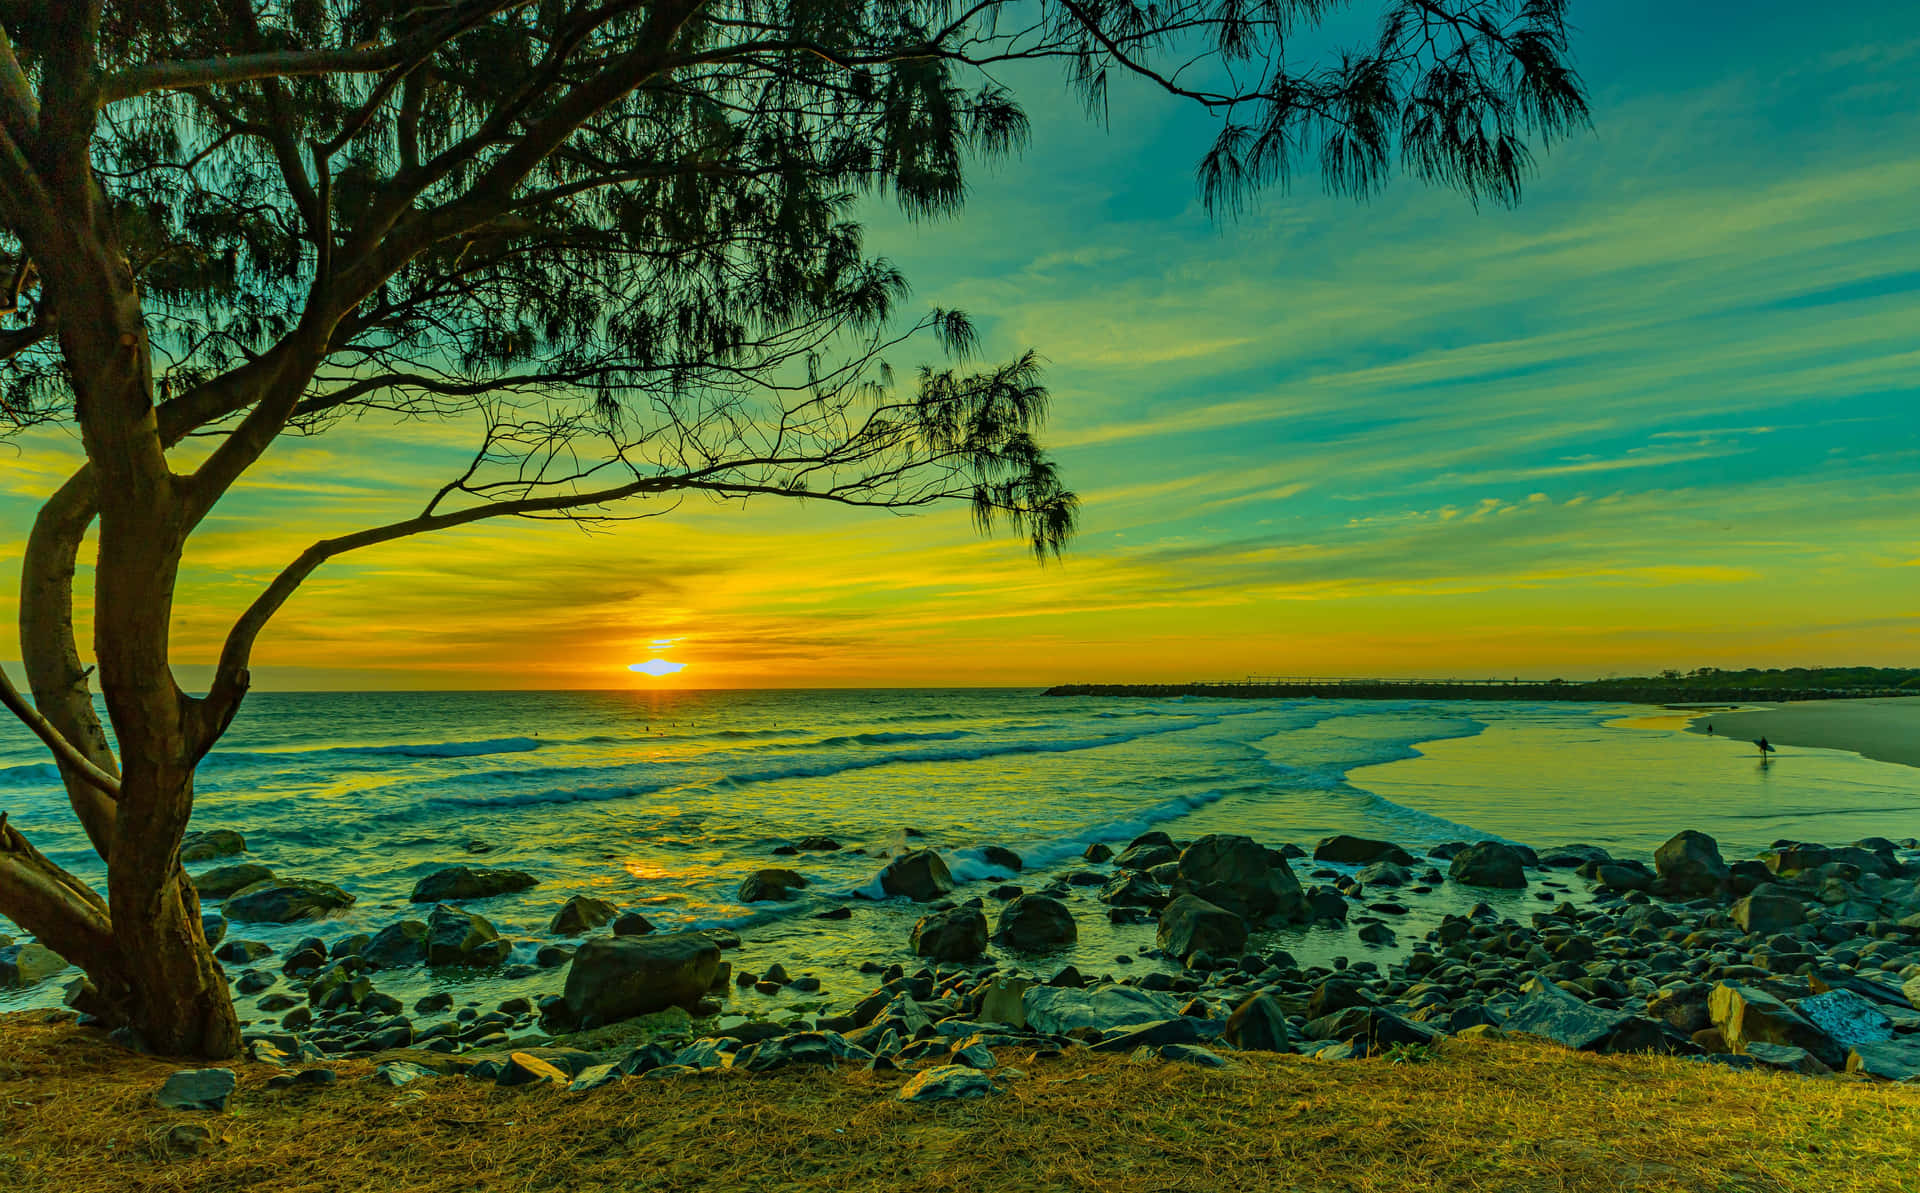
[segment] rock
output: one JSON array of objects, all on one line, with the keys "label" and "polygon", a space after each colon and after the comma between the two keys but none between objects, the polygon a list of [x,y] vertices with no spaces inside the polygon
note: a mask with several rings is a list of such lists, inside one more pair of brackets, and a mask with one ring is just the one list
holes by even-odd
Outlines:
[{"label": "rock", "polygon": [[1613,861],[1611,854],[1604,848],[1588,844],[1566,844],[1549,849],[1539,855],[1539,865],[1550,868],[1574,869],[1589,863],[1604,863]]},{"label": "rock", "polygon": [[1366,886],[1400,887],[1408,884],[1412,877],[1408,869],[1403,865],[1390,861],[1380,861],[1365,866],[1355,876],[1355,880]]},{"label": "rock", "polygon": [[27,942],[0,948],[0,989],[22,988],[35,985],[65,970],[70,964],[64,957],[35,942]]},{"label": "rock", "polygon": [[228,927],[227,921],[219,915],[209,914],[202,916],[202,930],[209,947],[217,947],[225,937]]},{"label": "rock", "polygon": [[1754,1042],[1747,1046],[1745,1054],[1752,1057],[1766,1067],[1815,1076],[1831,1073],[1832,1069],[1815,1059],[1803,1049],[1795,1046]]},{"label": "rock", "polygon": [[612,921],[611,932],[616,936],[642,936],[655,932],[655,926],[638,912],[627,912],[619,915]]},{"label": "rock", "polygon": [[1313,989],[1304,1011],[1309,1019],[1319,1019],[1352,1007],[1374,1005],[1374,999],[1366,984],[1349,977],[1328,978]]},{"label": "rock", "polygon": [[1137,871],[1120,870],[1097,892],[1099,901],[1110,906],[1137,907],[1156,909],[1163,907],[1170,900],[1167,891],[1145,874]]},{"label": "rock", "polygon": [[1429,1045],[1437,1038],[1437,1033],[1432,1029],[1376,1007],[1355,1006],[1334,1014],[1310,1020],[1306,1026],[1306,1034],[1313,1039],[1342,1041],[1353,1046],[1353,1053],[1364,1056],[1377,1056],[1398,1045]]},{"label": "rock", "polygon": [[[1576,1051],[1604,1052],[1645,1050],[1633,1045],[1641,1043],[1659,1026],[1628,1013],[1590,1005],[1542,977],[1533,977],[1522,986],[1523,999],[1506,1018],[1505,1031],[1545,1037]],[[1646,1023],[1646,1028],[1637,1028],[1635,1023]]]},{"label": "rock", "polygon": [[737,896],[742,903],[761,901],[784,901],[793,897],[794,892],[807,886],[809,880],[792,869],[763,868],[749,875],[739,886]]},{"label": "rock", "polygon": [[1096,842],[1089,845],[1082,855],[1084,860],[1092,864],[1100,864],[1110,861],[1114,856],[1113,849],[1102,843]]},{"label": "rock", "polygon": [[1155,1054],[1167,1061],[1190,1064],[1206,1068],[1231,1068],[1231,1063],[1219,1054],[1199,1045],[1179,1043],[1172,1043],[1160,1047]]},{"label": "rock", "polygon": [[1397,944],[1397,935],[1383,923],[1369,923],[1361,926],[1356,933],[1358,939],[1363,943],[1379,947],[1389,947]]},{"label": "rock", "polygon": [[1341,864],[1364,865],[1384,860],[1403,867],[1415,864],[1415,858],[1405,850],[1389,842],[1373,840],[1342,834],[1322,839],[1312,853],[1313,860]]},{"label": "rock", "polygon": [[1047,895],[1019,895],[1001,908],[994,935],[996,943],[1019,952],[1042,952],[1071,946],[1077,941],[1077,924],[1066,904]]},{"label": "rock", "polygon": [[1014,873],[1022,872],[1024,866],[1023,859],[1011,849],[995,845],[980,846],[976,851],[983,862],[991,866]]},{"label": "rock", "polygon": [[1210,834],[1199,839],[1182,852],[1172,890],[1175,896],[1190,895],[1258,925],[1274,922],[1295,922],[1307,919],[1307,904],[1300,886],[1284,856],[1243,836]]},{"label": "rock", "polygon": [[241,834],[233,830],[219,829],[186,834],[182,841],[179,858],[182,863],[194,863],[247,852],[246,841]]},{"label": "rock", "polygon": [[1227,1019],[1223,1035],[1227,1041],[1243,1051],[1288,1052],[1292,1050],[1290,1029],[1285,1013],[1276,1000],[1264,993],[1258,993],[1242,1002]]},{"label": "rock", "polygon": [[1876,1043],[1891,1039],[1894,1034],[1892,1020],[1877,1006],[1866,998],[1849,990],[1833,990],[1797,1000],[1791,1004],[1795,1011],[1825,1033],[1843,1048],[1862,1043]]},{"label": "rock", "polygon": [[266,866],[253,863],[242,863],[211,869],[191,878],[196,890],[205,898],[222,899],[256,883],[267,881],[275,877],[274,872]]},{"label": "rock", "polygon": [[168,1076],[156,1095],[156,1101],[164,1108],[178,1110],[224,1111],[237,1085],[235,1071],[223,1068],[176,1071]]},{"label": "rock", "polygon": [[272,954],[272,948],[264,943],[256,941],[235,939],[225,942],[215,953],[216,958],[232,963],[245,965]]},{"label": "rock", "polygon": [[605,1024],[675,1007],[691,1007],[710,989],[720,962],[720,948],[713,940],[699,933],[657,933],[642,937],[590,938],[570,961],[564,992],[565,1007],[582,1026]]},{"label": "rock", "polygon": [[454,866],[437,871],[422,878],[415,886],[409,897],[410,902],[438,903],[443,901],[486,898],[526,890],[538,884],[538,879],[518,870],[462,866]]},{"label": "rock", "polygon": [[1737,900],[1732,906],[1730,913],[1735,923],[1744,931],[1752,933],[1778,933],[1798,926],[1805,921],[1805,908],[1799,901],[1787,895],[1769,893],[1762,889]]},{"label": "rock", "polygon": [[892,860],[879,876],[882,888],[889,896],[903,896],[918,902],[929,902],[943,897],[952,891],[955,885],[948,867],[936,852],[929,848],[906,853]]},{"label": "rock", "polygon": [[426,922],[409,919],[390,924],[372,937],[360,950],[359,955],[371,968],[404,968],[427,962],[429,927]]},{"label": "rock", "polygon": [[915,954],[936,961],[964,961],[979,957],[987,945],[988,929],[985,914],[977,907],[963,905],[949,910],[932,913],[920,919],[912,929],[910,940]]},{"label": "rock", "polygon": [[1698,897],[1717,894],[1724,888],[1729,877],[1729,868],[1722,858],[1715,840],[1709,835],[1686,829],[1672,837],[1655,850],[1654,861],[1657,875],[1667,889],[1677,895]]},{"label": "rock", "polygon": [[524,1051],[511,1052],[494,1079],[496,1085],[510,1087],[542,1084],[569,1085],[572,1079],[569,1074],[543,1058]]},{"label": "rock", "polygon": [[941,1100],[983,1096],[994,1091],[992,1079],[982,1072],[965,1065],[946,1065],[919,1071],[902,1086],[896,1096],[902,1102],[928,1102]]},{"label": "rock", "polygon": [[991,980],[981,992],[978,1016],[984,1022],[1005,1024],[1015,1028],[1025,1028],[1028,1024],[1025,1011],[1024,993],[1039,984],[1030,979],[1002,976]]},{"label": "rock", "polygon": [[549,923],[548,930],[551,934],[567,936],[582,935],[615,919],[619,911],[611,902],[587,896],[577,895],[569,898]]},{"label": "rock", "polygon": [[1223,1025],[1216,1021],[1179,1016],[1174,1018],[1119,1028],[1106,1033],[1091,1049],[1097,1052],[1131,1052],[1138,1047],[1147,1046],[1156,1048],[1171,1044],[1195,1044],[1214,1040],[1222,1034]]},{"label": "rock", "polygon": [[1494,841],[1481,841],[1470,845],[1452,858],[1447,875],[1455,882],[1471,886],[1505,889],[1521,889],[1527,885],[1523,856],[1512,847]]},{"label": "rock", "polygon": [[1158,866],[1178,862],[1179,850],[1169,842],[1149,841],[1132,844],[1115,859],[1116,868],[1124,870],[1149,871]]},{"label": "rock", "polygon": [[837,1032],[796,1032],[763,1041],[737,1055],[732,1068],[748,1072],[763,1072],[779,1068],[806,1065],[834,1068],[844,1060],[863,1064],[872,1059],[872,1053],[851,1043]]},{"label": "rock", "polygon": [[1592,876],[1602,888],[1611,891],[1647,891],[1651,889],[1656,876],[1650,871],[1637,863],[1623,862],[1607,862],[1594,867]]},{"label": "rock", "polygon": [[285,923],[321,919],[333,911],[348,907],[355,903],[356,897],[329,883],[307,880],[277,878],[247,886],[228,898],[223,909],[226,918],[231,921]]},{"label": "rock", "polygon": [[1899,1039],[1881,1042],[1856,1044],[1849,1051],[1845,1061],[1845,1070],[1850,1073],[1860,1073],[1880,1079],[1899,1082],[1920,1082],[1920,1039],[1904,1037]]},{"label": "rock", "polygon": [[[370,1083],[390,1088],[399,1088],[418,1080],[436,1075],[433,1070],[418,1064],[402,1061],[391,1061],[376,1065],[374,1073],[365,1078]],[[313,1072],[327,1072],[331,1075],[331,1070],[317,1070]]]},{"label": "rock", "polygon": [[436,967],[462,966],[481,967],[498,965],[505,961],[511,951],[510,942],[500,939],[493,925],[482,916],[445,904],[439,904],[430,915],[427,926],[426,964]]},{"label": "rock", "polygon": [[1159,918],[1155,943],[1170,956],[1183,961],[1198,951],[1220,956],[1240,953],[1247,939],[1247,925],[1240,915],[1191,894],[1183,894],[1166,905]]},{"label": "rock", "polygon": [[795,844],[796,851],[813,852],[829,852],[841,850],[842,846],[839,842],[829,837],[818,835],[810,835],[803,838]]},{"label": "rock", "polygon": [[1079,1028],[1107,1029],[1178,1018],[1179,1004],[1169,996],[1126,986],[1109,984],[1086,989],[1049,986],[1035,986],[1024,991],[1023,1002],[1028,1027],[1041,1033],[1064,1034]]},{"label": "rock", "polygon": [[1709,995],[1709,1015],[1729,1047],[1738,1052],[1753,1042],[1784,1044],[1803,1048],[1823,1064],[1833,1067],[1844,1064],[1846,1052],[1826,1033],[1772,995],[1750,986],[1721,981]]}]

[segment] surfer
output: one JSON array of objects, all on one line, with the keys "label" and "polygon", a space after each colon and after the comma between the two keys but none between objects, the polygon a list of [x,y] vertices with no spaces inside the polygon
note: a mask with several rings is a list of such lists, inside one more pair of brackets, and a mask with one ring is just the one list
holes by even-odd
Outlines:
[{"label": "surfer", "polygon": [[1756,741],[1756,744],[1762,757],[1770,753],[1775,752],[1775,750],[1764,736]]},{"label": "surfer", "polygon": [[1705,733],[1710,736],[1714,735],[1714,731],[1711,721],[1705,724]]}]

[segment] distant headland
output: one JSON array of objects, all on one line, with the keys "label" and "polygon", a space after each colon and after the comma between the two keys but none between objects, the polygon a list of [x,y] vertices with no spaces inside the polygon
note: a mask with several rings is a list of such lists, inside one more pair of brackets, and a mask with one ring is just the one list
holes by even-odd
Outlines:
[{"label": "distant headland", "polygon": [[1666,671],[1654,676],[1612,677],[1586,681],[1544,680],[1372,678],[1249,676],[1237,681],[1202,681],[1180,684],[1066,684],[1046,689],[1049,696],[1105,696],[1159,698],[1193,696],[1235,699],[1289,698],[1566,701],[1671,704],[1725,703],[1920,696],[1920,668],[1820,668]]}]

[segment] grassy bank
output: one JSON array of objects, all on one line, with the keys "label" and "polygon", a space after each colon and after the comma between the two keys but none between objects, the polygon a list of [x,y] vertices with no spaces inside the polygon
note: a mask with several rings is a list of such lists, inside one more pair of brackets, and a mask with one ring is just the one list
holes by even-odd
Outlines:
[{"label": "grassy bank", "polygon": [[[1002,1065],[1022,1069],[993,1097],[921,1107],[892,1099],[903,1076],[850,1071],[636,1080],[582,1095],[546,1087],[507,1090],[459,1077],[422,1081],[398,1090],[357,1083],[369,1064],[340,1062],[341,1084],[309,1092],[266,1091],[273,1068],[239,1062],[240,1087],[226,1115],[161,1111],[151,1096],[175,1063],[128,1055],[90,1031],[40,1022],[38,1014],[0,1017],[0,1190],[75,1193],[349,1191],[356,1193],[503,1193],[508,1190],[787,1190],[810,1193],[1064,1189],[1127,1193],[1167,1190],[1741,1190],[1914,1190],[1920,1144],[1920,1089],[1743,1072],[1657,1057],[1589,1057],[1532,1041],[1447,1042],[1428,1057],[1345,1063],[1255,1054],[1223,1072],[1088,1054],[1028,1062],[1008,1051]],[[178,1123],[209,1125],[219,1140],[196,1154],[168,1141]]]}]

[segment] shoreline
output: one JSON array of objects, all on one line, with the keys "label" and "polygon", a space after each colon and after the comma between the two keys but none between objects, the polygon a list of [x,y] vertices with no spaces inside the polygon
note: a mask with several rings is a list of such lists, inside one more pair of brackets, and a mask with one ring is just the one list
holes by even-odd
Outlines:
[{"label": "shoreline", "polygon": [[1705,725],[1712,723],[1716,736],[1750,741],[1765,736],[1772,744],[1847,751],[1879,761],[1920,768],[1920,696],[1788,702],[1743,702],[1738,710],[1704,712],[1691,719],[1686,732],[1705,736]]}]

